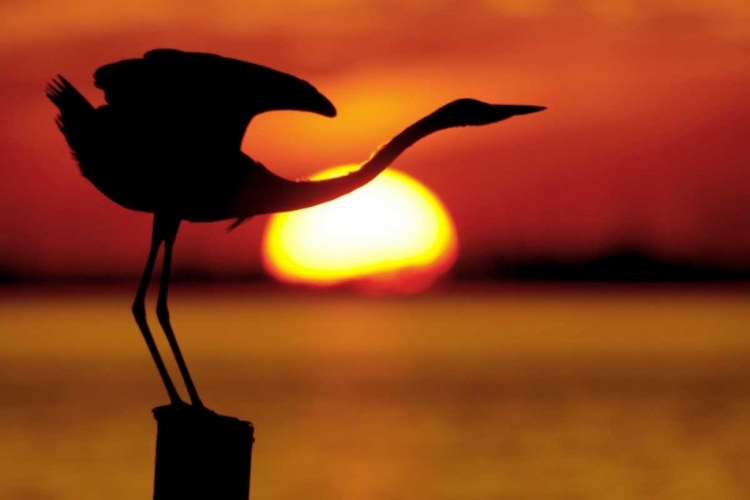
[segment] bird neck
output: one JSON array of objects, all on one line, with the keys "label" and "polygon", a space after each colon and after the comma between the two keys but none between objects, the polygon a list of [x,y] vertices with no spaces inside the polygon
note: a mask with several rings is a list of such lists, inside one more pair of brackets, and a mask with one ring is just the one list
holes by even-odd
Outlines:
[{"label": "bird neck", "polygon": [[445,127],[437,125],[430,115],[409,126],[373,153],[370,158],[361,165],[360,169],[343,176],[321,180],[293,182],[278,176],[267,170],[253,171],[246,179],[239,193],[235,211],[237,217],[244,218],[267,213],[291,211],[307,208],[331,201],[366,185],[392,164],[394,160],[415,143],[430,134]]}]

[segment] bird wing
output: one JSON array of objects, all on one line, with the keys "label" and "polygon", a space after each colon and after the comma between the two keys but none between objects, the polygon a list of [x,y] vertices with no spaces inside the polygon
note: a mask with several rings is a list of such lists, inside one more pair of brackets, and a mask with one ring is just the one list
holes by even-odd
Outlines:
[{"label": "bird wing", "polygon": [[250,120],[258,113],[282,109],[309,111],[328,116],[335,116],[335,107],[310,84],[298,78],[260,65],[206,53],[195,53],[169,49],[157,49],[146,53],[143,58],[124,60],[101,67],[95,73],[95,85],[103,90],[109,107],[119,115],[124,115],[150,129],[184,144],[190,140],[194,148],[196,144],[238,149]]}]

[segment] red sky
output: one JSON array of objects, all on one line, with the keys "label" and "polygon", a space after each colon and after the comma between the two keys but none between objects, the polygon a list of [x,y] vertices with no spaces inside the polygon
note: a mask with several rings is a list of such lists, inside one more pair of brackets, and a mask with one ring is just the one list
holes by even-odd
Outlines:
[{"label": "red sky", "polygon": [[[502,252],[584,257],[625,245],[638,246],[659,256],[750,266],[750,5],[744,0],[644,1],[380,1],[345,0],[266,2],[202,2],[157,0],[124,2],[27,0],[0,2],[0,170],[3,180],[0,201],[0,269],[34,276],[139,274],[147,252],[151,217],[116,206],[81,177],[53,123],[55,108],[44,96],[44,84],[57,73],[63,74],[96,104],[104,102],[91,77],[96,67],[159,47],[217,53],[266,65],[308,79],[337,105],[339,116],[334,119],[289,112],[263,115],[251,124],[242,149],[278,173],[292,178],[310,175],[326,167],[365,160],[375,147],[415,120],[456,97],[473,97],[492,102],[545,105],[545,112],[478,129],[448,131],[422,141],[394,164],[426,184],[441,198],[454,217],[464,259],[477,259]],[[220,276],[258,268],[264,217],[225,235],[226,224],[184,224],[177,244],[175,266],[195,267]]]}]

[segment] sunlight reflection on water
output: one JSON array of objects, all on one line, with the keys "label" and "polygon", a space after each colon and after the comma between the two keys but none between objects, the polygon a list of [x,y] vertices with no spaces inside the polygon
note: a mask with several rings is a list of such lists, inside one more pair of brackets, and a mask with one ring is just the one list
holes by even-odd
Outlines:
[{"label": "sunlight reflection on water", "polygon": [[[251,420],[256,426],[252,481],[253,499],[393,498],[468,499],[507,498],[564,499],[699,498],[750,499],[750,435],[746,424],[750,418],[750,312],[747,295],[529,294],[486,294],[388,298],[178,293],[172,299],[172,319],[203,399],[213,410]],[[0,377],[0,499],[142,499],[151,498],[155,429],[150,409],[166,400],[129,312],[129,293],[4,296],[0,306],[0,327],[4,340]]]}]

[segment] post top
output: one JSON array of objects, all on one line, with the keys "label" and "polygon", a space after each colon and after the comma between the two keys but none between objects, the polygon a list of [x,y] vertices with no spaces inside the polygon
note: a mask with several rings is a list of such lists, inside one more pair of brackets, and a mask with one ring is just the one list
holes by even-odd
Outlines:
[{"label": "post top", "polygon": [[170,404],[156,407],[151,410],[157,422],[172,421],[221,421],[224,425],[236,423],[242,425],[246,425],[253,429],[253,423],[234,417],[221,415],[204,407],[202,408],[189,405],[174,405]]}]

